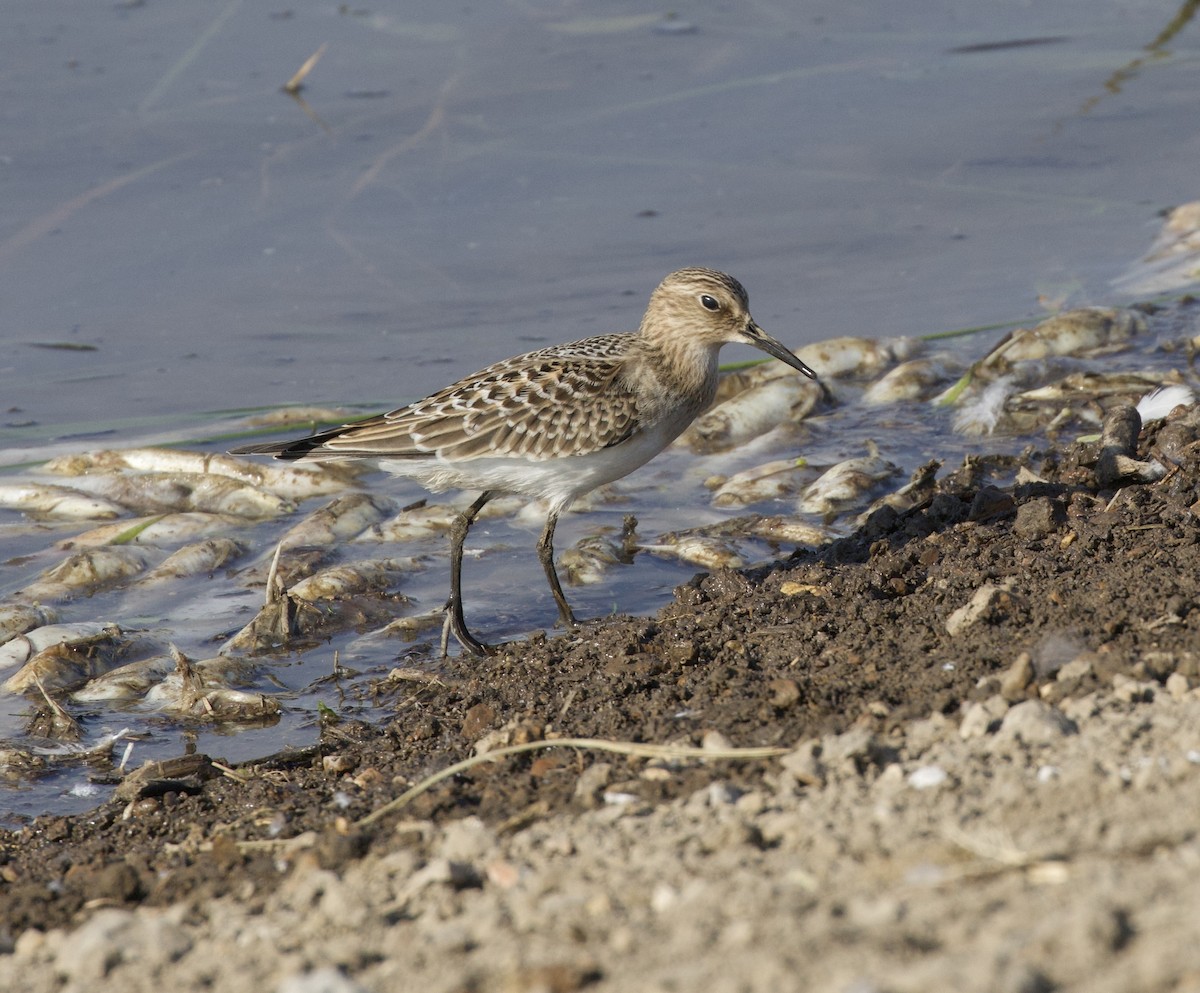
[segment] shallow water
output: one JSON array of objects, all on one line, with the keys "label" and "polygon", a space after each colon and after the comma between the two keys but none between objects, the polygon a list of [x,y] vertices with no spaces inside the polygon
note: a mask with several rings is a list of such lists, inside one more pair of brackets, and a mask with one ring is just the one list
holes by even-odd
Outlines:
[{"label": "shallow water", "polygon": [[[68,3],[23,6],[1,37],[6,135],[0,156],[7,211],[0,232],[0,297],[4,302],[2,464],[33,462],[54,452],[175,440],[222,451],[221,434],[248,430],[230,411],[296,402],[391,407],[495,359],[544,343],[635,326],[650,289],[670,268],[703,263],[732,271],[749,287],[757,320],[792,346],[844,334],[917,334],[1028,317],[1053,304],[1119,301],[1109,284],[1147,250],[1164,207],[1193,198],[1200,140],[1193,123],[1200,72],[1196,26],[1153,4],[1060,3],[1052,8],[950,3],[898,11],[892,5],[778,4],[682,10],[674,21],[621,5],[511,5],[462,11],[431,3],[406,4],[403,13],[299,4],[273,11],[232,1],[215,7]],[[969,450],[1018,450],[1023,439],[962,440],[920,403],[879,411],[858,406],[851,386],[837,412],[812,420],[787,451],[752,447],[733,458],[670,452],[616,488],[616,500],[563,520],[558,549],[635,512],[643,536],[738,515],[712,509],[702,480],[798,451],[818,465],[861,454],[868,437],[907,473],[934,454],[952,464]],[[394,665],[403,643],[354,651],[354,635],[338,635],[322,647],[265,665],[256,685],[284,700],[279,724],[233,732],[104,708],[83,716],[87,739],[128,726],[151,737],[135,743],[131,762],[177,754],[187,743],[234,761],[315,740],[317,701],[346,712],[378,713],[365,688]],[[518,637],[555,616],[532,549],[541,522],[479,524],[465,574],[469,622],[487,638]],[[148,629],[198,658],[243,622],[262,591],[196,580],[167,602],[111,619]],[[595,585],[568,590],[579,616],[656,609],[698,569],[643,553]],[[89,776],[77,762],[56,775],[1,787],[0,810],[15,816],[90,807],[98,797],[71,795]],[[29,580],[52,538],[70,526],[35,526],[0,510],[7,594]],[[445,601],[444,537],[432,537],[430,565],[400,586],[424,610]],[[296,102],[278,88],[321,43],[329,43]],[[126,609],[122,593],[75,602],[72,616],[98,618]],[[374,475],[362,484],[406,504],[422,492]],[[23,704],[0,711],[0,739],[23,739]],[[292,522],[276,521],[251,528],[255,558]],[[327,683],[335,654],[365,675]],[[976,358],[999,331],[954,346]],[[519,575],[520,599],[502,596]]]}]

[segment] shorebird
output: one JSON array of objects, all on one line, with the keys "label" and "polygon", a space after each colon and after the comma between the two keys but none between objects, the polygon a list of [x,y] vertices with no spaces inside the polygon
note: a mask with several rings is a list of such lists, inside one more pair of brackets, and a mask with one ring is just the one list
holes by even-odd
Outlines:
[{"label": "shorebird", "polygon": [[455,520],[451,529],[450,596],[446,606],[448,628],[467,651],[481,656],[496,651],[470,634],[463,615],[461,575],[464,542],[473,521],[491,498],[505,492],[547,501],[548,515],[536,549],[564,626],[574,627],[577,622],[559,581],[553,560],[553,537],[559,517],[579,495],[631,473],[663,450],[713,401],[717,385],[718,352],[727,343],[749,343],[815,380],[815,372],[754,322],[749,310],[747,292],[735,278],[708,268],[685,268],[669,274],[654,290],[637,332],[606,334],[544,348],[498,362],[413,404],[296,440],[240,447],[231,454],[263,454],[286,460],[325,461],[370,460],[388,472],[414,479],[432,492],[454,489],[480,490],[480,496]]}]

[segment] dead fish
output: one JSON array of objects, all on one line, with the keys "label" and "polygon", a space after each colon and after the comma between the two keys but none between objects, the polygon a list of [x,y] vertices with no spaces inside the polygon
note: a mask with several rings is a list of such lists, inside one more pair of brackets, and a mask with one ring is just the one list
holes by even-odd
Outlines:
[{"label": "dead fish", "polygon": [[333,600],[369,592],[385,592],[394,588],[401,578],[424,569],[428,560],[423,556],[363,560],[327,568],[298,582],[289,589],[290,594],[298,599],[310,602],[317,600]]},{"label": "dead fish", "polygon": [[772,461],[740,471],[727,479],[718,487],[711,500],[715,507],[738,507],[794,495],[807,479],[811,479],[814,473],[805,460],[792,458]]},{"label": "dead fish", "polygon": [[257,486],[224,476],[198,473],[168,473],[100,474],[76,477],[75,488],[99,495],[139,513],[194,511],[224,513],[257,520],[280,516],[295,509],[294,503]]},{"label": "dead fish", "polygon": [[804,490],[798,503],[799,513],[818,514],[826,517],[845,510],[864,499],[869,492],[882,482],[899,473],[898,467],[879,456],[877,446],[868,442],[869,455],[846,460],[830,468]]},{"label": "dead fish", "polygon": [[411,641],[425,631],[440,629],[444,625],[446,613],[444,608],[436,608],[419,613],[395,617],[383,627],[367,633],[351,641],[342,654],[343,659],[374,655],[381,650],[386,651],[385,642],[391,639]]},{"label": "dead fish", "polygon": [[786,421],[799,421],[809,414],[823,394],[820,384],[796,374],[768,381],[745,391],[718,405],[696,419],[676,443],[698,453],[722,451],[744,443],[771,430]]},{"label": "dead fish", "polygon": [[171,656],[175,664],[175,670],[146,693],[145,702],[160,711],[204,720],[223,721],[238,721],[277,718],[281,709],[278,701],[261,693],[232,689],[227,685],[228,673],[241,661],[222,658],[194,662],[172,645]]},{"label": "dead fish", "polygon": [[116,625],[106,622],[80,622],[68,624],[52,623],[43,626],[39,626],[11,637],[0,646],[0,670],[22,665],[39,652],[45,649],[61,643],[93,638],[111,629],[117,631]]},{"label": "dead fish", "polygon": [[58,475],[76,476],[101,471],[132,470],[139,473],[174,474],[209,474],[226,477],[268,490],[275,495],[292,501],[341,492],[352,482],[358,472],[353,466],[324,464],[275,466],[246,463],[223,454],[202,453],[163,448],[136,449],[103,451],[56,457],[46,464],[43,471]]},{"label": "dead fish", "polygon": [[43,774],[47,771],[48,763],[45,757],[35,754],[29,750],[9,745],[0,746],[0,777],[11,781],[33,778]]},{"label": "dead fish", "polygon": [[245,552],[245,545],[231,538],[211,538],[183,546],[171,554],[137,582],[140,587],[178,578],[212,573],[233,561]]},{"label": "dead fish", "polygon": [[1113,287],[1125,296],[1144,297],[1170,292],[1200,281],[1200,200],[1179,205],[1169,212],[1161,230],[1144,259],[1112,283]]},{"label": "dead fish", "polygon": [[246,518],[232,515],[197,512],[181,512],[140,517],[94,528],[56,543],[56,547],[65,550],[106,545],[143,544],[171,544],[212,534],[222,534],[247,525]]},{"label": "dead fish", "polygon": [[0,483],[0,507],[24,512],[29,515],[46,519],[73,520],[110,520],[126,514],[125,508],[117,503],[80,490],[52,484],[24,483]]},{"label": "dead fish", "polygon": [[104,546],[73,554],[57,565],[43,572],[21,591],[22,596],[36,601],[53,601],[91,595],[102,590],[112,588],[145,569],[148,559],[146,551],[130,546]]},{"label": "dead fish", "polygon": [[869,406],[879,406],[927,398],[933,389],[945,382],[957,378],[962,372],[961,364],[950,356],[942,354],[904,362],[890,370],[867,389],[862,396],[861,402]]},{"label": "dead fish", "polygon": [[[0,604],[0,645],[4,644],[14,637],[43,626],[56,624],[58,620],[58,612],[52,608],[36,603],[18,603],[16,604]],[[6,667],[6,663],[0,658],[0,668]]]},{"label": "dead fish", "polygon": [[569,584],[576,586],[592,585],[601,582],[609,567],[619,564],[627,565],[632,563],[636,544],[632,543],[632,531],[618,537],[608,534],[595,534],[585,537],[563,552],[560,558],[560,565],[565,571]]},{"label": "dead fish", "polygon": [[721,538],[695,533],[667,533],[659,536],[655,544],[639,544],[638,549],[658,556],[672,558],[707,569],[735,569],[744,567],[745,562],[732,543]]},{"label": "dead fish", "polygon": [[1013,398],[1015,402],[1037,404],[1083,401],[1123,394],[1139,396],[1152,389],[1164,386],[1166,378],[1161,372],[1144,371],[1106,372],[1079,371],[1071,374],[1055,382],[1016,394]]},{"label": "dead fish", "polygon": [[770,542],[814,546],[826,544],[833,540],[833,536],[828,529],[797,518],[773,516],[761,518],[748,527],[749,533]]},{"label": "dead fish", "polygon": [[914,357],[925,346],[919,339],[902,337],[890,339],[877,339],[857,337],[839,337],[799,347],[795,353],[822,378],[862,377],[871,375],[896,362]]},{"label": "dead fish", "polygon": [[[252,620],[223,644],[218,654],[225,655],[238,651],[271,651],[300,642],[308,641],[351,628],[362,628],[389,618],[394,605],[373,597],[354,597],[338,600],[308,601],[295,596],[283,586],[274,567],[268,576],[266,601]],[[275,562],[279,562],[278,551]]]},{"label": "dead fish", "polygon": [[94,634],[79,636],[60,641],[40,650],[0,687],[5,693],[22,694],[42,688],[68,691],[83,685],[94,676],[113,667],[127,646],[120,629],[113,624]]},{"label": "dead fish", "polygon": [[872,514],[886,506],[897,512],[902,512],[922,504],[933,496],[936,488],[936,474],[943,464],[940,460],[934,459],[920,466],[912,475],[907,483],[895,491],[884,495],[872,503],[854,522],[854,527],[863,527]]},{"label": "dead fish", "polygon": [[361,493],[351,493],[336,499],[311,514],[292,527],[281,539],[280,546],[285,549],[303,546],[328,546],[353,538],[384,519],[395,510],[395,503],[387,498]]},{"label": "dead fish", "polygon": [[177,668],[175,661],[170,655],[156,655],[149,658],[127,663],[96,676],[70,694],[71,699],[78,703],[93,703],[103,701],[128,701],[142,699],[151,688],[162,681]]},{"label": "dead fish", "polygon": [[447,504],[428,505],[422,500],[420,505],[403,509],[393,517],[370,526],[352,538],[353,542],[387,542],[404,543],[448,532],[453,522],[462,513],[458,508]]},{"label": "dead fish", "polygon": [[1132,336],[1146,331],[1145,315],[1129,309],[1085,307],[1065,311],[1043,321],[1031,329],[1019,328],[1005,336],[982,361],[984,366],[1002,371],[1017,361],[1042,359],[1051,356],[1075,355],[1122,343]]}]

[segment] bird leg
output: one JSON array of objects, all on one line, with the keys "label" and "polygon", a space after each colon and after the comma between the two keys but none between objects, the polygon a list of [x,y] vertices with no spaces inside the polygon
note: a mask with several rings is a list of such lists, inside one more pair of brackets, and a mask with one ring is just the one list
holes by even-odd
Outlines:
[{"label": "bird leg", "polygon": [[442,642],[443,657],[446,653],[447,632],[452,633],[466,651],[479,656],[494,654],[495,649],[479,641],[468,631],[463,614],[461,583],[463,548],[468,531],[481,510],[493,497],[493,491],[484,491],[466,510],[455,518],[450,528],[451,544],[451,560],[450,567],[451,593],[446,606],[447,624],[443,631]]},{"label": "bird leg", "polygon": [[553,557],[553,538],[559,515],[554,511],[548,515],[547,521],[537,544],[538,555],[558,607],[561,621],[565,627],[572,628],[578,625],[572,610],[563,592],[555,567]]}]

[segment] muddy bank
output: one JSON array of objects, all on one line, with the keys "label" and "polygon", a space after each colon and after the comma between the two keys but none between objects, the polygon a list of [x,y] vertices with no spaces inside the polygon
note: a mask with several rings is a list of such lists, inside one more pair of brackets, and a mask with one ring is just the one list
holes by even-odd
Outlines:
[{"label": "muddy bank", "polygon": [[[1189,880],[1200,858],[1195,813],[1200,807],[1200,519],[1195,414],[1181,410],[1122,457],[1166,468],[1158,482],[1127,482],[1098,444],[1061,446],[944,468],[910,510],[881,509],[854,536],[758,570],[697,576],[655,617],[594,621],[576,632],[512,645],[496,659],[457,659],[441,676],[403,666],[374,688],[396,715],[381,728],[327,716],[316,747],[232,768],[215,756],[193,757],[84,816],[42,818],[0,837],[0,975],[9,988],[258,989],[325,967],[333,989],[774,989],[798,983],[821,989],[1195,989],[1200,957],[1190,938],[1200,899]],[[557,737],[788,748],[785,758],[741,762],[653,761],[558,748],[478,766],[426,791],[403,810],[368,826],[356,824],[416,781],[470,755],[475,748]]]}]

